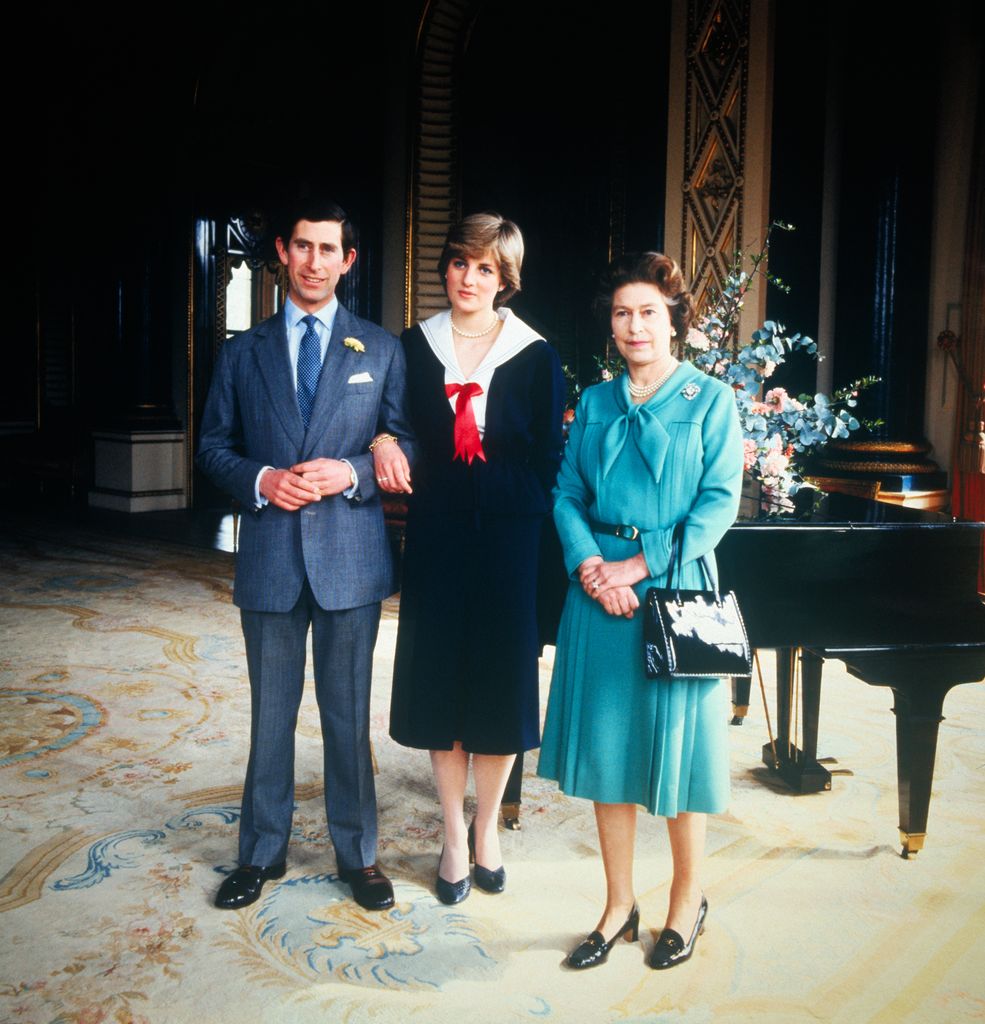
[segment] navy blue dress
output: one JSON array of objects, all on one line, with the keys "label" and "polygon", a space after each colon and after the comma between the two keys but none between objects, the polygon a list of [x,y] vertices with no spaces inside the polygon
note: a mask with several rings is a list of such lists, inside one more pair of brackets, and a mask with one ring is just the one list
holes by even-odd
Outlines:
[{"label": "navy blue dress", "polygon": [[418,326],[404,332],[410,420],[420,445],[408,515],[389,733],[399,744],[422,749],[451,749],[457,739],[468,752],[504,755],[539,746],[537,575],[542,533],[552,505],[551,494],[561,457],[564,381],[557,353],[544,341],[534,341],[497,367],[488,390],[483,447],[487,462],[454,460],[454,414],[445,395],[444,369]]}]

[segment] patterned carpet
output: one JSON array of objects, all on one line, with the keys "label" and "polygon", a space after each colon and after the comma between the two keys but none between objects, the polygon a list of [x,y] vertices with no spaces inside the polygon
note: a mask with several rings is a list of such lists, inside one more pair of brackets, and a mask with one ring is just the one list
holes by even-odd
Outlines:
[{"label": "patterned carpet", "polygon": [[620,944],[604,967],[580,975],[560,969],[563,956],[596,921],[603,889],[591,808],[532,775],[535,758],[528,758],[522,832],[502,834],[509,881],[503,897],[476,893],[460,907],[446,908],[432,896],[439,828],[427,756],[397,747],[385,734],[397,603],[387,605],[377,656],[373,712],[381,827],[380,861],[396,883],[397,906],[385,915],[364,914],[336,879],[321,801],[319,725],[310,687],[302,710],[297,754],[298,800],[287,876],[247,911],[220,914],[209,901],[235,856],[239,790],[247,753],[248,693],[238,616],[230,601],[231,557],[220,553],[37,525],[6,530],[0,545],[0,830],[0,1021],[32,1024],[386,1021],[458,1022],[921,1022],[981,1020],[985,1014],[985,734],[981,686],[959,686],[947,699],[926,849],[908,862],[898,857],[891,694],[852,680],[834,664],[826,668],[820,746],[855,774],[836,778],[832,792],[797,798],[771,782],[759,759],[766,728],[755,698],[747,725],[732,729],[732,812],[711,822],[705,884],[711,910],[706,931],[690,964],[659,975],[642,962],[665,913],[669,856],[663,823],[641,816],[636,877],[645,927],[641,945]]}]

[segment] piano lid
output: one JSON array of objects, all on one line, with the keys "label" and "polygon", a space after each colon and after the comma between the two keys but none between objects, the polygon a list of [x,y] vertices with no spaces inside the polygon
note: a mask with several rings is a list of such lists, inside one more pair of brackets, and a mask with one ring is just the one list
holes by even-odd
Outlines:
[{"label": "piano lid", "polygon": [[840,493],[823,493],[804,487],[795,498],[796,510],[789,513],[771,514],[763,513],[754,517],[740,516],[734,527],[762,529],[847,528],[899,529],[926,528],[930,529],[953,528],[956,524],[978,530],[985,530],[985,523],[960,520],[946,514],[903,506]]}]

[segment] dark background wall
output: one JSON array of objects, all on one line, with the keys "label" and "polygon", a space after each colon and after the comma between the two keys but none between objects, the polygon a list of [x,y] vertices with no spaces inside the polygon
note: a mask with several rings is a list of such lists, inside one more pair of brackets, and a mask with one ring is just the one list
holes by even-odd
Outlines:
[{"label": "dark background wall", "polygon": [[[8,62],[4,83],[13,156],[9,161],[16,256],[7,278],[13,284],[0,441],[4,485],[83,502],[92,478],[92,430],[111,426],[185,425],[205,397],[214,346],[194,238],[197,224],[222,224],[229,216],[259,209],[271,217],[300,190],[329,192],[345,205],[360,225],[360,258],[350,301],[363,316],[381,318],[383,210],[408,161],[385,127],[410,117],[417,23],[424,0],[396,4],[294,5],[288,10],[183,3],[142,12],[43,8],[20,38],[30,75]],[[857,9],[776,2],[770,215],[798,224],[798,231],[775,242],[772,268],[794,287],[790,296],[770,292],[767,314],[804,333],[816,334],[823,289],[836,287],[835,384],[888,365],[892,371],[866,415],[881,415],[906,432],[919,432],[924,379],[934,116],[940,70],[925,39],[886,2]],[[590,379],[607,334],[589,314],[597,277],[612,251],[663,246],[670,2],[618,2],[583,18],[562,3],[506,1],[478,5],[464,48],[459,146],[463,213],[493,207],[518,221],[528,242],[523,291],[513,306],[550,338],[582,380]],[[840,200],[835,278],[824,281],[819,271],[824,204],[833,187]],[[794,391],[814,389],[814,365],[803,361],[784,369],[776,380]],[[833,117],[842,159],[836,184],[824,178]]]},{"label": "dark background wall", "polygon": [[463,210],[496,209],[517,221],[523,231],[527,248],[523,293],[510,305],[556,345],[564,361],[586,381],[596,371],[592,356],[603,352],[607,334],[590,311],[597,281],[608,260],[611,244],[620,249],[662,249],[663,242],[670,4],[614,2],[607,7],[606,18],[559,18],[557,5],[514,1],[485,6],[472,29],[463,66],[461,138]]}]

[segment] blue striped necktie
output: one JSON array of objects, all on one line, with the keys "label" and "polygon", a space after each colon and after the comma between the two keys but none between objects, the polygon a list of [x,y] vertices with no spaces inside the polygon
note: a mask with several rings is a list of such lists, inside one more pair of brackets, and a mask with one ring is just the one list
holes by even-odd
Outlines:
[{"label": "blue striped necktie", "polygon": [[315,327],[316,317],[310,314],[303,317],[302,322],[306,323],[306,330],[300,342],[297,364],[297,400],[302,419],[306,430],[309,423],[322,367],[320,341]]}]

